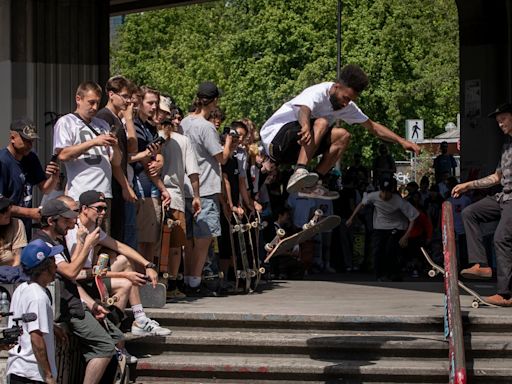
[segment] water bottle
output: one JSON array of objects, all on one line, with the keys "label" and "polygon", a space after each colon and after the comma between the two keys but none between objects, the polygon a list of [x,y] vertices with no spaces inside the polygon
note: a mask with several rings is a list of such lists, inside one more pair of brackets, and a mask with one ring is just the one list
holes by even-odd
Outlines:
[{"label": "water bottle", "polygon": [[8,299],[7,294],[6,292],[2,292],[0,298],[0,312],[4,314],[4,315],[0,321],[0,326],[5,327],[7,324],[7,317],[5,314],[9,312],[10,307],[10,303]]}]

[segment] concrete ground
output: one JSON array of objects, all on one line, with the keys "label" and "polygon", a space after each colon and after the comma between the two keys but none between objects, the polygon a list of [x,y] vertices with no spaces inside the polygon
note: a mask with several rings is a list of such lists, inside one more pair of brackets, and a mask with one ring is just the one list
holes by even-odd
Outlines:
[{"label": "concrete ground", "polygon": [[[282,281],[263,282],[261,291],[247,295],[243,294],[209,298],[187,298],[181,301],[169,303],[162,309],[147,309],[149,313],[173,312],[188,316],[201,314],[205,316],[216,314],[226,316],[268,316],[317,318],[362,316],[367,317],[377,316],[386,318],[399,317],[423,318],[443,315],[443,283],[441,278],[412,280],[404,282],[377,282],[364,275],[335,274],[322,276],[318,275],[312,277],[324,280]],[[464,316],[492,319],[496,317],[501,319],[512,318],[512,308],[498,308],[482,307],[475,309],[471,307],[472,297],[461,291],[461,308]],[[494,294],[495,282],[474,282],[469,285],[484,296]]]}]

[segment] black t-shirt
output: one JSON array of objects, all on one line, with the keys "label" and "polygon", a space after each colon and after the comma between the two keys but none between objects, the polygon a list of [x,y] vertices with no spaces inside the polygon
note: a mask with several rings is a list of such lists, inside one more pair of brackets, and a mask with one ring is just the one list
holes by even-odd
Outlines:
[{"label": "black t-shirt", "polygon": [[[61,281],[60,302],[60,316],[56,321],[66,321],[72,318],[84,319],[85,315],[82,302],[81,301],[77,285],[74,281],[72,281],[57,273],[56,277]],[[64,247],[63,255],[68,263],[71,259],[68,250],[64,241],[55,241],[49,237],[49,235],[41,229],[34,234],[33,239],[40,239],[55,246],[56,245],[63,245]]]},{"label": "black t-shirt", "polygon": [[226,163],[222,167],[222,173],[226,174],[231,187],[231,196],[234,207],[239,204],[239,173],[238,162],[236,158],[230,157]]}]

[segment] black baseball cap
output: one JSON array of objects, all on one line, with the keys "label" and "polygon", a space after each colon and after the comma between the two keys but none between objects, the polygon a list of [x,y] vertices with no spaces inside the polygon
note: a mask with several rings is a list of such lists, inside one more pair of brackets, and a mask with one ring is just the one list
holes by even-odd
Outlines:
[{"label": "black baseball cap", "polygon": [[208,81],[200,84],[197,91],[197,96],[202,98],[213,99],[218,97],[221,96],[221,92],[218,88],[213,82]]},{"label": "black baseball cap", "polygon": [[379,182],[379,188],[381,191],[392,192],[393,190],[393,180],[392,180],[388,178],[382,178]]},{"label": "black baseball cap", "polygon": [[10,126],[10,130],[17,132],[25,139],[30,140],[38,139],[39,137],[37,133],[37,129],[33,121],[26,119],[20,119],[12,122]]},{"label": "black baseball cap", "polygon": [[50,217],[58,215],[67,218],[75,218],[78,216],[78,212],[71,210],[62,200],[53,199],[46,202],[43,206],[41,210],[41,216],[46,217]]},{"label": "black baseball cap", "polygon": [[496,109],[488,115],[488,117],[494,117],[499,114],[509,112],[507,113],[512,113],[512,103],[504,103],[499,105],[498,105]]},{"label": "black baseball cap", "polygon": [[101,192],[90,190],[88,191],[84,192],[79,196],[79,199],[80,205],[84,205],[88,206],[99,202],[106,202],[104,194]]},{"label": "black baseball cap", "polygon": [[13,202],[11,200],[4,196],[0,194],[0,210],[2,210],[13,204]]}]

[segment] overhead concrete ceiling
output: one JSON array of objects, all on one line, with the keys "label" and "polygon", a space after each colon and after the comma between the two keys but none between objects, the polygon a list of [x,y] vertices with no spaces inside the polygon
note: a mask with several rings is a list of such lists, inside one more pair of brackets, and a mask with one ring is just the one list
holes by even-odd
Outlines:
[{"label": "overhead concrete ceiling", "polygon": [[212,0],[110,0],[110,14],[111,16],[127,14],[128,13],[140,12],[150,10],[179,6],[208,2]]}]

